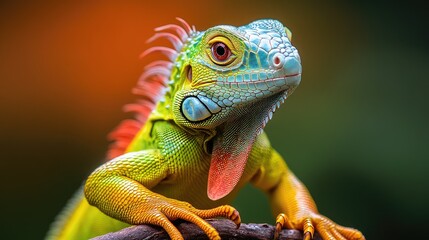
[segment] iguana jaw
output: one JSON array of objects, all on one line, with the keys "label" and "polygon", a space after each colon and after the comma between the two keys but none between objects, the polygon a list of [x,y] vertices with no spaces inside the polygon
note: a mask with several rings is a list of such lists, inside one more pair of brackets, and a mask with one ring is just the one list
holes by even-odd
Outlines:
[{"label": "iguana jaw", "polygon": [[248,157],[256,137],[260,134],[267,123],[271,118],[273,113],[288,96],[288,89],[253,104],[247,109],[253,109],[240,117],[234,119],[226,122],[218,127],[217,131],[219,134],[215,136],[208,179],[208,186],[207,191],[208,197],[212,200],[217,200],[229,194],[235,187],[238,183],[244,171]]},{"label": "iguana jaw", "polygon": [[[180,124],[187,126],[193,129],[212,129],[216,128],[224,123],[241,116],[250,110],[257,114],[261,114],[261,112],[256,112],[252,110],[253,106],[261,101],[265,101],[272,96],[286,91],[289,96],[299,84],[301,77],[301,69],[298,61],[293,60],[295,64],[300,67],[295,67],[294,72],[281,70],[275,73],[275,77],[259,80],[241,82],[219,81],[210,84],[202,85],[190,91],[180,91],[176,94],[176,98],[181,99],[174,110],[181,113],[176,120]],[[271,116],[272,112],[267,112],[267,118]]]}]

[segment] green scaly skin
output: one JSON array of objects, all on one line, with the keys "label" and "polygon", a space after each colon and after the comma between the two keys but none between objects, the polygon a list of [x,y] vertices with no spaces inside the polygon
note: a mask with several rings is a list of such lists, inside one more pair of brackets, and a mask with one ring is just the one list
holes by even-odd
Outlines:
[{"label": "green scaly skin", "polygon": [[237,211],[229,205],[242,187],[249,182],[269,195],[274,212],[277,216],[277,233],[284,227],[304,230],[304,239],[310,239],[316,229],[324,239],[364,239],[363,235],[357,230],[340,226],[318,213],[316,206],[306,188],[288,168],[281,156],[271,147],[263,128],[279,105],[295,90],[301,79],[301,67],[298,52],[290,43],[290,32],[278,20],[257,20],[243,27],[217,26],[202,32],[192,31],[175,57],[167,90],[129,146],[126,153],[107,162],[95,170],[87,179],[84,191],[86,199],[78,196],[68,220],[51,237],[59,239],[84,239],[119,229],[129,224],[155,224],[163,227],[172,239],[182,239],[181,235],[170,221],[179,218],[195,223],[212,239],[220,239],[218,232],[202,219],[217,217],[227,217],[239,225],[241,220]]}]

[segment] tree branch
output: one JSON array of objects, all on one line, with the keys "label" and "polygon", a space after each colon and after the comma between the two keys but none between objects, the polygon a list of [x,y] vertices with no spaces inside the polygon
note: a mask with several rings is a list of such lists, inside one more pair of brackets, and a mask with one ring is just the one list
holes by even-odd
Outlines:
[{"label": "tree branch", "polygon": [[[234,223],[225,219],[210,219],[206,221],[217,229],[222,239],[245,240],[250,240],[273,239],[275,226],[266,224],[242,224],[238,230]],[[151,225],[140,225],[138,226],[132,226],[116,232],[110,233],[92,239],[94,240],[159,240],[168,239],[168,235],[162,228]],[[185,239],[205,240],[208,238],[205,234],[199,227],[192,223],[186,222],[181,222],[175,225],[182,234]],[[295,230],[289,230],[285,229],[280,232],[279,240],[302,240],[303,236],[302,232]],[[321,240],[319,235],[315,233],[314,240]]]}]

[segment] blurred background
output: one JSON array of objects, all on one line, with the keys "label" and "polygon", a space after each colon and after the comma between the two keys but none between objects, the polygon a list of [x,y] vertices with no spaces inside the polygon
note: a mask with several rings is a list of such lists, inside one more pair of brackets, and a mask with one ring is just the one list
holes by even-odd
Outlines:
[{"label": "blurred background", "polygon": [[[42,0],[38,1],[0,1],[0,154],[1,220],[2,239],[42,239],[52,221],[85,178],[103,159],[107,146],[106,135],[121,120],[130,116],[120,111],[123,105],[136,99],[130,92],[146,63],[137,57],[148,46],[144,43],[152,34],[155,27],[174,22],[176,15],[183,18],[200,30],[219,24],[242,25],[260,18],[276,18],[293,31],[293,44],[299,49],[303,66],[302,84],[277,113],[266,129],[274,147],[285,157],[289,166],[311,191],[321,212],[342,225],[357,227],[370,239],[410,239],[427,228],[428,204],[429,137],[427,92],[429,88],[429,31],[427,9],[424,4],[410,1],[397,3],[390,1],[271,1],[233,1],[219,0],[214,2],[190,1],[57,1]],[[234,204],[240,211],[244,222],[263,222],[274,223],[266,198],[253,188],[247,187]]]}]

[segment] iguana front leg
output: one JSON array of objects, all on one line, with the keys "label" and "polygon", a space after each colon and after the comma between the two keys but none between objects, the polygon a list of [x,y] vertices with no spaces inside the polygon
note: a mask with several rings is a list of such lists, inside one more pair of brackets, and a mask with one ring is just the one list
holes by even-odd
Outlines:
[{"label": "iguana front leg", "polygon": [[91,205],[98,207],[101,211],[110,216],[131,224],[152,224],[160,226],[164,228],[172,239],[183,239],[182,235],[171,222],[172,220],[181,219],[191,222],[199,226],[207,235],[211,239],[220,239],[218,232],[204,220],[204,218],[225,217],[231,219],[239,226],[240,222],[238,211],[231,207],[226,205],[207,210],[196,209],[189,203],[169,198],[153,192],[149,190],[167,177],[168,172],[167,165],[163,163],[163,157],[159,150],[143,150],[145,151],[134,152],[123,155],[106,163],[94,171],[87,180],[85,187],[85,195]]},{"label": "iguana front leg", "polygon": [[290,171],[281,156],[273,149],[270,159],[262,166],[260,171],[253,180],[254,184],[268,193],[273,210],[277,214],[275,238],[277,238],[280,231],[284,228],[304,230],[304,240],[310,240],[317,230],[324,240],[363,240],[365,239],[361,232],[355,229],[341,226],[319,213],[315,203],[307,189],[302,182],[298,180],[294,174]]}]

